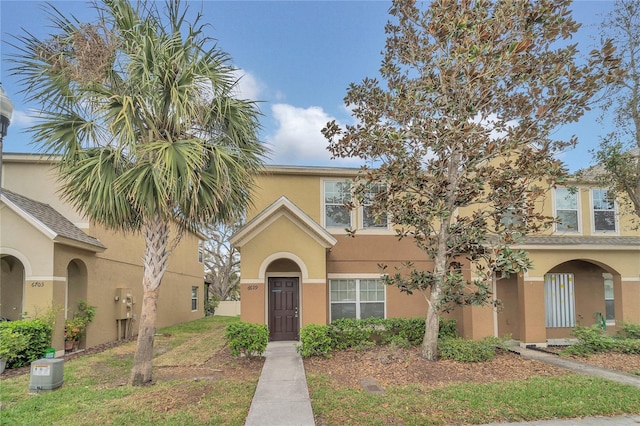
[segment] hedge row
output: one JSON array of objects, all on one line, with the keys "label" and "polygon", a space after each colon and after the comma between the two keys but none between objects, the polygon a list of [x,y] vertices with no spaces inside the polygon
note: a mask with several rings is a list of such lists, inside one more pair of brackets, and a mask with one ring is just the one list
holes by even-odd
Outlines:
[{"label": "hedge row", "polygon": [[616,336],[612,336],[606,335],[604,330],[597,325],[589,326],[578,326],[571,333],[577,338],[578,342],[563,351],[564,354],[583,356],[601,352],[614,352],[630,354],[640,354],[640,324],[630,323],[622,323],[620,328]]},{"label": "hedge row", "polygon": [[0,322],[0,330],[8,330],[1,333],[0,334],[9,335],[17,339],[19,335],[26,340],[26,345],[9,358],[7,364],[7,368],[15,368],[30,364],[31,362],[44,356],[45,352],[51,345],[53,331],[51,325],[40,319],[26,319],[22,320]]}]

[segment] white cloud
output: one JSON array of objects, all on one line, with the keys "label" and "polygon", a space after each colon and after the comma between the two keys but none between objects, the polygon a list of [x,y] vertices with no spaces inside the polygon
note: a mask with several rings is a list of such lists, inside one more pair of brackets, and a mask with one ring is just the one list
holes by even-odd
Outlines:
[{"label": "white cloud", "polygon": [[233,73],[238,81],[236,88],[237,94],[237,98],[257,101],[260,100],[261,95],[265,89],[265,85],[254,75],[242,69],[238,69]]},{"label": "white cloud", "polygon": [[37,119],[35,116],[36,112],[32,111],[31,113],[25,112],[18,110],[14,110],[11,122],[11,126],[20,127],[29,127],[35,123]]},{"label": "white cloud", "polygon": [[271,151],[270,160],[271,164],[292,165],[343,166],[349,166],[358,167],[362,162],[358,159],[339,159],[331,160],[331,155],[327,148],[328,142],[321,133],[321,129],[330,121],[334,119],[330,116],[320,107],[314,106],[307,108],[300,108],[285,104],[276,104],[271,107],[272,116],[277,122],[277,128],[273,135],[267,136],[267,143]]}]

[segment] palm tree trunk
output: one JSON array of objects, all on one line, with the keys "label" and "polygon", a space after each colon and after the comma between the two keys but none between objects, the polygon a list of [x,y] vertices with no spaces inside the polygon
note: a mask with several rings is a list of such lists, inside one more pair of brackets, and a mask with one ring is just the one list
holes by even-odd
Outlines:
[{"label": "palm tree trunk", "polygon": [[157,316],[157,301],[159,293],[159,289],[149,291],[145,291],[142,303],[139,331],[133,365],[131,373],[131,385],[138,386],[148,384],[152,381],[152,366],[154,339],[156,328],[155,324]]},{"label": "palm tree trunk", "polygon": [[149,384],[152,380],[152,365],[154,340],[156,329],[157,305],[161,280],[167,267],[168,253],[167,248],[169,237],[169,225],[157,215],[145,221],[145,247],[143,286],[144,291],[138,334],[136,351],[134,357],[134,362],[131,372],[131,384],[135,386]]}]

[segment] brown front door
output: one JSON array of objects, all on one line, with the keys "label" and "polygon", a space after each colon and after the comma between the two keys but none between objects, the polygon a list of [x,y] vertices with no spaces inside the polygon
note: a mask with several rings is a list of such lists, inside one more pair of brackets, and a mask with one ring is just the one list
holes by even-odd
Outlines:
[{"label": "brown front door", "polygon": [[298,340],[299,318],[299,283],[297,277],[293,278],[269,278],[269,321],[270,339],[274,341],[289,340]]}]

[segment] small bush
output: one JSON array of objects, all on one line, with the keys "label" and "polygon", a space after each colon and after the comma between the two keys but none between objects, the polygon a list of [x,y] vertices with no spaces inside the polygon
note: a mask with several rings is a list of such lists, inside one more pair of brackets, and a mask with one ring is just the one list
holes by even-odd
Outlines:
[{"label": "small bush", "polygon": [[495,357],[495,351],[494,342],[489,339],[478,340],[471,340],[455,337],[457,338],[448,338],[442,339],[439,343],[439,349],[441,358],[454,360],[460,362],[482,362],[490,360]]},{"label": "small bush", "polygon": [[326,325],[309,324],[303,327],[300,331],[300,343],[296,348],[302,357],[318,356],[331,357],[330,353],[335,347],[335,341],[332,337],[332,331],[330,326]]},{"label": "small bush", "polygon": [[579,326],[572,331],[572,334],[577,338],[578,342],[563,351],[564,354],[568,354],[582,356],[586,356],[594,353],[610,351],[616,347],[616,343],[615,339],[609,336],[605,335],[603,330],[597,325],[594,325],[589,327]]},{"label": "small bush", "polygon": [[631,339],[640,339],[640,323],[636,323],[622,322],[620,328],[618,332],[618,337],[622,338]]},{"label": "small bush", "polygon": [[392,336],[389,340],[388,344],[391,349],[407,349],[411,347],[411,343],[408,339],[404,337],[399,335]]},{"label": "small bush", "polygon": [[448,319],[440,318],[439,331],[439,335],[438,335],[440,339],[453,338],[458,337],[457,328],[457,323],[456,319],[452,318]]},{"label": "small bush", "polygon": [[333,332],[332,336],[335,340],[335,348],[341,350],[362,345],[369,341],[372,337],[372,334],[375,330],[370,321],[344,318],[333,321],[331,325]]},{"label": "small bush", "polygon": [[615,351],[618,352],[628,354],[640,354],[640,339],[620,339],[615,342]]},{"label": "small bush", "polygon": [[52,328],[50,324],[40,319],[26,319],[24,320],[1,322],[0,329],[7,329],[11,334],[23,336],[27,343],[26,347],[17,353],[7,363],[7,368],[17,368],[28,364],[44,356],[45,350],[51,346],[52,336]]},{"label": "small bush", "polygon": [[235,322],[227,325],[224,337],[227,339],[229,348],[234,356],[244,355],[247,356],[260,356],[266,349],[268,342],[269,334],[267,325],[263,324],[258,324],[243,322]]}]

